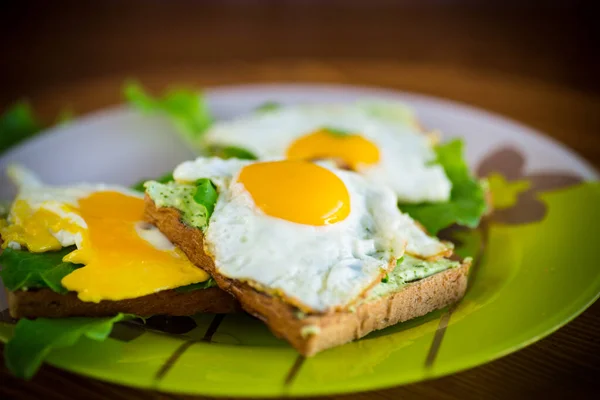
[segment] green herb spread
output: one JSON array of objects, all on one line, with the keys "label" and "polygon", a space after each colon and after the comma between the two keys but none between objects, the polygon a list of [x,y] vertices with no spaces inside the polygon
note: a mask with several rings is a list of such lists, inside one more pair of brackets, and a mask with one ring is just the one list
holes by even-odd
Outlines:
[{"label": "green herb spread", "polygon": [[409,282],[416,281],[446,270],[460,266],[459,262],[449,260],[443,258],[433,261],[426,261],[407,255],[405,255],[399,262],[395,269],[387,275],[387,281],[379,284],[373,288],[367,299],[370,300],[386,296],[393,292],[396,292]]},{"label": "green herb spread", "polygon": [[190,226],[204,230],[208,223],[209,211],[205,205],[197,202],[194,198],[197,191],[197,186],[193,184],[184,184],[173,182],[169,182],[164,184],[154,181],[150,181],[145,184],[146,192],[153,201],[157,207],[173,207],[180,211],[183,222]]}]

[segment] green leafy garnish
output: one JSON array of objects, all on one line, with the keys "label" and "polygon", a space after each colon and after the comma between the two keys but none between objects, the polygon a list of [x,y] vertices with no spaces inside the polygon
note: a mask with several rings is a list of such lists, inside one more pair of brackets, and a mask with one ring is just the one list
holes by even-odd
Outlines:
[{"label": "green leafy garnish", "polygon": [[273,101],[268,101],[256,108],[256,111],[261,112],[267,112],[275,110],[280,108],[281,104],[278,103]]},{"label": "green leafy garnish", "polygon": [[206,289],[217,286],[217,285],[213,278],[211,277],[206,281],[188,285],[176,288],[175,291],[181,293],[187,293],[193,291],[202,289]]},{"label": "green leafy garnish", "polygon": [[196,189],[195,193],[193,197],[195,202],[205,207],[207,211],[207,215],[208,219],[212,214],[218,197],[217,191],[211,180],[206,178],[196,180]]},{"label": "green leafy garnish", "polygon": [[44,360],[53,349],[65,348],[75,345],[83,336],[98,341],[104,341],[109,335],[115,323],[123,320],[135,318],[133,315],[119,314],[113,317],[103,318],[75,318],[53,319],[39,318],[35,320],[21,319],[16,325],[13,338],[7,342],[4,352],[5,364],[12,373],[20,378],[29,379],[36,373]]},{"label": "green leafy garnish", "polygon": [[210,155],[224,159],[235,158],[239,159],[254,160],[258,159],[253,153],[243,148],[234,146],[212,146],[208,148],[208,152]]},{"label": "green leafy garnish", "polygon": [[[132,189],[142,193],[146,191],[144,185],[148,180],[152,180],[153,179],[144,179],[131,186]],[[166,174],[156,179],[153,180],[155,181],[161,183],[165,183],[174,181],[174,178],[171,172]]]},{"label": "green leafy garnish", "polygon": [[343,129],[332,127],[323,127],[322,129],[327,132],[327,133],[335,136],[342,137],[346,136],[351,135],[351,132]]},{"label": "green leafy garnish", "polygon": [[3,267],[0,272],[0,276],[8,290],[13,291],[26,288],[50,288],[52,291],[63,294],[69,291],[62,286],[61,281],[64,277],[83,265],[75,264],[62,261],[63,257],[74,250],[74,246],[54,252],[35,253],[7,248],[0,255],[0,263]]},{"label": "green leafy garnish", "polygon": [[42,127],[41,123],[37,120],[33,113],[30,104],[24,101],[20,101],[9,108],[0,117],[0,152],[5,150],[21,141],[30,137],[37,133]]},{"label": "green leafy garnish", "polygon": [[153,181],[148,181],[145,185],[147,194],[154,202],[157,207],[173,207],[180,211],[182,221],[189,226],[204,230],[207,226],[209,217],[207,207],[203,204],[197,203],[194,199],[197,189],[194,184],[186,184],[174,182],[168,182],[164,184]]},{"label": "green leafy garnish", "polygon": [[[17,144],[22,141],[35,135],[41,130],[46,127],[35,115],[29,103],[25,101],[19,101],[8,108],[0,117],[0,153]],[[61,110],[55,121],[56,126],[68,123],[73,119],[74,115],[73,111],[68,108]]]},{"label": "green leafy garnish", "polygon": [[186,89],[173,89],[169,90],[161,97],[153,97],[146,92],[141,85],[136,82],[129,82],[125,84],[123,91],[126,98],[133,106],[145,113],[152,113],[157,112],[162,113],[169,117],[180,133],[191,145],[195,147],[199,145],[198,140],[206,130],[212,123],[213,119],[203,96],[195,91]]},{"label": "green leafy garnish", "polygon": [[484,184],[471,175],[463,154],[463,142],[458,139],[436,147],[437,159],[438,163],[444,168],[445,172],[452,184],[451,196],[449,202],[439,203],[405,204],[398,205],[402,211],[407,213],[413,218],[421,223],[430,234],[435,235],[442,229],[453,224],[457,224],[473,228],[477,227],[482,216],[487,211],[487,204],[485,200],[485,191]]}]

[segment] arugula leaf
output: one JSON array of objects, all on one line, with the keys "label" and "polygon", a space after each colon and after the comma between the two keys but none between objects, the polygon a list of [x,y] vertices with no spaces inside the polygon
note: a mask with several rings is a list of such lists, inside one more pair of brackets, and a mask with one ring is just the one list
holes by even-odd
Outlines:
[{"label": "arugula leaf", "polygon": [[156,98],[149,95],[138,82],[127,82],[124,87],[123,91],[126,98],[134,107],[145,113],[150,113],[157,112],[165,114],[171,120],[185,140],[187,140],[193,147],[199,146],[198,141],[207,128],[212,124],[213,120],[205,100],[202,95],[192,90],[182,89],[172,89],[167,91],[162,97]]},{"label": "arugula leaf", "polygon": [[66,348],[74,345],[84,336],[97,341],[103,341],[107,338],[116,322],[136,317],[126,314],[119,314],[113,317],[103,318],[73,318],[55,319],[39,318],[35,320],[21,319],[16,325],[13,338],[6,344],[4,354],[5,364],[12,373],[20,378],[29,379],[36,373],[43,361],[53,349]]},{"label": "arugula leaf", "polygon": [[144,186],[145,182],[150,181],[148,180],[153,180],[160,183],[164,183],[173,182],[174,180],[172,173],[168,173],[156,179],[144,179],[131,186],[131,189],[144,193],[145,192],[145,188]]},{"label": "arugula leaf", "polygon": [[457,224],[473,228],[477,227],[482,216],[487,211],[487,204],[485,200],[485,191],[484,184],[471,175],[463,154],[464,143],[460,140],[454,140],[436,148],[437,158],[438,163],[443,167],[452,185],[450,201],[442,203],[399,204],[400,209],[422,224],[429,234],[435,235],[442,229],[456,223]]},{"label": "arugula leaf", "polygon": [[235,158],[239,159],[254,160],[259,159],[253,153],[243,148],[234,146],[212,146],[207,149],[210,155],[224,159]]},{"label": "arugula leaf", "polygon": [[0,276],[8,290],[13,291],[25,288],[49,288],[55,292],[63,294],[69,291],[62,286],[61,281],[64,277],[83,265],[75,264],[61,261],[63,257],[74,250],[74,245],[56,252],[35,253],[7,248],[0,255],[0,263],[3,267],[0,272]]},{"label": "arugula leaf", "polygon": [[205,207],[207,211],[207,218],[210,218],[213,212],[218,196],[216,189],[212,182],[208,178],[203,178],[196,181],[196,191],[193,197],[195,202]]},{"label": "arugula leaf", "polygon": [[342,137],[347,136],[351,134],[351,132],[339,128],[331,127],[323,127],[322,129],[326,132],[330,134],[338,137]]},{"label": "arugula leaf", "polygon": [[273,101],[267,101],[256,108],[257,113],[258,112],[267,112],[275,110],[280,108],[281,104],[278,103]]},{"label": "arugula leaf", "polygon": [[217,286],[217,285],[213,278],[211,277],[206,281],[197,283],[184,286],[176,288],[174,290],[179,293],[186,293],[197,290],[206,289]]},{"label": "arugula leaf", "polygon": [[35,117],[29,104],[23,100],[13,105],[0,116],[0,152],[5,150],[23,140],[32,136],[39,131],[42,127],[40,123]]}]

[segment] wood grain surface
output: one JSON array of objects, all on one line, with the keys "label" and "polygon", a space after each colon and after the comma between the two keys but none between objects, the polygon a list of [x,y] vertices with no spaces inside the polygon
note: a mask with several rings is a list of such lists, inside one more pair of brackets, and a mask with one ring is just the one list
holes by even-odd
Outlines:
[{"label": "wood grain surface", "polygon": [[[26,96],[48,122],[66,105],[80,115],[121,102],[120,88],[125,79],[133,76],[157,91],[174,82],[200,87],[263,82],[316,82],[366,85],[418,92],[459,101],[490,110],[537,128],[577,151],[595,166],[600,168],[600,92],[597,21],[584,2],[548,2],[544,3],[490,2],[484,7],[469,1],[426,1],[417,5],[407,1],[394,2],[240,1],[210,2],[175,1],[85,2],[3,2],[0,11],[0,107]],[[483,366],[439,379],[405,386],[335,398],[384,399],[413,398],[437,399],[550,398],[593,398],[600,393],[600,303],[595,304],[575,320],[550,336],[518,352]],[[12,377],[3,366],[0,372],[0,398],[178,399],[187,397],[133,389],[84,378],[47,366],[30,383]]]}]

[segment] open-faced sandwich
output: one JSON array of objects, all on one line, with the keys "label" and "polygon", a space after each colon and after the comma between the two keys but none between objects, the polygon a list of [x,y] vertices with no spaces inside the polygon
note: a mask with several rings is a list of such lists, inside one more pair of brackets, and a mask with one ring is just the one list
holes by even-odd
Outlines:
[{"label": "open-faced sandwich", "polygon": [[23,351],[23,347],[35,346],[30,336],[37,336],[35,343],[52,346],[52,334],[61,334],[95,324],[106,327],[104,337],[110,333],[111,321],[123,319],[125,314],[142,317],[158,315],[192,315],[200,312],[227,313],[235,310],[236,304],[233,298],[218,288],[206,272],[198,268],[155,227],[143,220],[144,202],[141,193],[119,186],[96,184],[83,184],[67,186],[49,186],[42,183],[29,171],[20,167],[11,167],[8,172],[19,189],[6,220],[0,226],[2,246],[0,275],[7,290],[10,314],[14,318],[23,318],[16,327],[15,336],[5,349],[5,357],[9,368],[21,376],[31,376],[41,361],[41,354],[33,354],[40,359],[37,363]]},{"label": "open-faced sandwich", "polygon": [[269,108],[229,121],[215,123],[198,138],[199,148],[210,154],[262,160],[281,158],[296,160],[332,160],[341,168],[350,169],[362,175],[375,184],[387,186],[394,192],[403,211],[418,220],[432,235],[452,224],[476,227],[486,208],[484,187],[470,175],[463,154],[462,142],[456,140],[440,145],[440,132],[425,132],[411,110],[398,102],[365,101],[346,104],[320,104]]},{"label": "open-faced sandwich", "polygon": [[[210,272],[221,288],[233,294],[247,311],[263,320],[275,334],[287,340],[302,354],[309,355],[363,336],[372,331],[418,316],[456,301],[464,294],[470,261],[452,258],[452,244],[431,237],[452,224],[475,228],[488,208],[486,185],[471,175],[464,157],[462,141],[456,140],[441,144],[439,131],[426,132],[411,110],[401,103],[381,101],[363,101],[352,103],[285,106],[269,103],[249,114],[228,121],[216,122],[195,137],[192,142],[200,153],[234,161],[205,158],[182,164],[175,170],[173,183],[147,182],[147,219],[154,223],[200,267]],[[201,212],[188,194],[199,181],[210,193]],[[191,217],[201,215],[201,223]]]},{"label": "open-faced sandwich", "polygon": [[[485,185],[469,173],[460,140],[439,144],[439,134],[424,132],[413,113],[401,104],[389,102],[360,102],[355,104],[279,107],[272,104],[240,118],[207,126],[210,119],[194,94],[181,96],[175,93],[163,100],[149,98],[139,91],[132,92],[139,106],[169,112],[179,127],[186,129],[188,141],[206,156],[179,165],[174,172],[137,188],[145,189],[146,197],[128,188],[104,185],[45,186],[26,170],[15,168],[10,172],[20,191],[3,223],[0,219],[2,280],[9,291],[10,314],[21,319],[4,353],[8,367],[21,376],[31,377],[50,348],[72,344],[82,334],[99,340],[108,336],[113,323],[133,316],[188,315],[200,312],[225,313],[241,308],[265,322],[271,331],[306,356],[357,339],[375,330],[422,315],[458,301],[466,291],[470,260],[453,257],[453,244],[435,237],[441,229],[456,224],[475,228],[487,209]],[[42,330],[53,334],[39,335],[31,351],[31,336]]]},{"label": "open-faced sandwich", "polygon": [[[235,296],[246,311],[264,321],[274,334],[285,339],[302,354],[307,356],[361,337],[373,331],[419,316],[457,301],[465,292],[470,261],[451,261],[453,246],[427,234],[412,218],[398,209],[396,195],[392,189],[369,180],[354,172],[342,170],[323,163],[294,160],[259,162],[234,159],[199,158],[176,167],[173,176],[176,181],[167,183],[147,182],[146,219],[155,225],[199,267],[209,272],[220,287]],[[202,199],[198,201],[198,184],[204,187]]]}]

